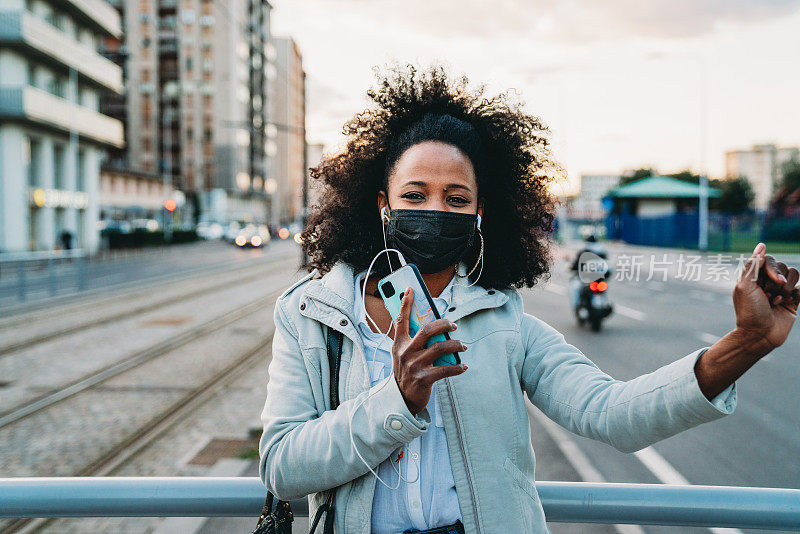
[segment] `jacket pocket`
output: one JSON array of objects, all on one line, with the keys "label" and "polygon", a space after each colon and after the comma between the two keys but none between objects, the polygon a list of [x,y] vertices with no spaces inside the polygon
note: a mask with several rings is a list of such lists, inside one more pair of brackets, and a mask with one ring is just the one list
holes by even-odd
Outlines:
[{"label": "jacket pocket", "polygon": [[527,476],[512,462],[510,458],[506,458],[504,462],[504,468],[518,487],[530,497],[533,501],[538,503],[539,499],[535,486]]}]

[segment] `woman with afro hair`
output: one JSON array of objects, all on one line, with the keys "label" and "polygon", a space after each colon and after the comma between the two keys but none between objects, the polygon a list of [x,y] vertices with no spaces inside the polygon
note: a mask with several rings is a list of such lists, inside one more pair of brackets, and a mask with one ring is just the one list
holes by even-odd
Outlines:
[{"label": "woman with afro hair", "polygon": [[[548,532],[534,480],[535,462],[525,397],[564,428],[630,453],[692,427],[732,413],[736,405],[735,379],[787,337],[798,305],[798,272],[778,263],[758,244],[734,292],[736,328],[711,347],[700,349],[646,375],[624,382],[607,376],[551,326],[524,312],[517,288],[531,287],[548,272],[555,202],[546,187],[558,169],[549,152],[546,127],[507,94],[487,96],[483,88],[471,89],[465,77],[453,80],[439,67],[422,70],[410,66],[387,69],[368,93],[372,105],[345,124],[346,147],[312,169],[320,197],[301,236],[310,274],[287,290],[276,303],[274,336],[260,450],[260,475],[267,488],[281,500],[310,496],[310,518],[325,518],[326,529],[342,533],[453,532]],[[406,262],[416,265],[442,317],[413,334],[408,329],[414,290],[402,287],[402,305],[395,324],[378,293],[378,280],[400,265],[400,257],[383,249],[398,249]],[[339,339],[338,383],[332,383],[327,349],[330,338]],[[458,352],[460,363],[434,365],[439,358]]]}]

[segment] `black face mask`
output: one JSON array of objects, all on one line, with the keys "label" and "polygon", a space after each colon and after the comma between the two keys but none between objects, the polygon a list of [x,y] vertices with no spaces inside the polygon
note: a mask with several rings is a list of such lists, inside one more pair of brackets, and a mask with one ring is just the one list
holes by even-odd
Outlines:
[{"label": "black face mask", "polygon": [[390,213],[390,218],[387,230],[387,239],[388,245],[401,251],[406,261],[415,264],[422,274],[437,273],[460,262],[472,245],[478,215],[432,210],[393,209]]}]

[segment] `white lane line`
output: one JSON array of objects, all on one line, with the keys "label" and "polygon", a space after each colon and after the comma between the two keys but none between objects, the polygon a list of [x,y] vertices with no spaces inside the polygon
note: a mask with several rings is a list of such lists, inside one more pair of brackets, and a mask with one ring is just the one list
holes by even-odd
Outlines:
[{"label": "white lane line", "polygon": [[[545,431],[577,472],[581,479],[586,482],[601,483],[606,482],[603,476],[592,464],[588,458],[580,449],[577,444],[569,435],[567,431],[551,420],[528,402],[526,402],[529,415],[542,425]],[[620,534],[645,534],[644,530],[638,525],[616,524],[613,525]]]},{"label": "white lane line", "polygon": [[707,343],[712,344],[716,343],[720,338],[719,336],[705,332],[697,332],[697,335],[700,340]]},{"label": "white lane line", "polygon": [[644,321],[646,317],[646,314],[637,310],[618,304],[614,304],[614,310],[621,315],[628,317],[635,320]]},{"label": "white lane line", "polygon": [[[526,402],[529,414],[539,422],[546,432],[584,481],[600,483],[606,482],[603,476],[591,463],[587,456],[583,453],[567,431],[551,420],[531,404]],[[648,447],[633,453],[651,473],[663,484],[682,485],[690,485],[689,481],[682,475],[662,456],[652,447]],[[644,534],[644,530],[639,525],[614,525],[620,534]],[[709,528],[713,534],[743,534],[739,529],[731,528]]]},{"label": "white lane line", "polygon": [[633,453],[658,479],[661,483],[671,485],[688,485],[691,483],[684,477],[670,464],[652,447],[648,447]]},{"label": "white lane line", "polygon": [[[690,482],[682,475],[662,456],[651,446],[641,450],[634,452],[634,454],[650,472],[664,484],[671,485],[690,485]],[[708,529],[715,534],[742,534],[741,530],[734,528],[723,528],[716,527]]]},{"label": "white lane line", "polygon": [[550,283],[545,286],[545,290],[560,295],[565,295],[567,291],[566,292],[566,287],[559,285]]}]

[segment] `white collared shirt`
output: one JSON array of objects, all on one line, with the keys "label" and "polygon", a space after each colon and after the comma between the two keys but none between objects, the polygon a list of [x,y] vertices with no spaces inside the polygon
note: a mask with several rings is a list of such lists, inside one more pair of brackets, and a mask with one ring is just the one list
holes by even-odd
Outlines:
[{"label": "white collared shirt", "polygon": [[[398,533],[412,528],[420,530],[453,524],[461,518],[443,422],[437,394],[437,385],[434,384],[427,407],[432,419],[432,423],[426,433],[397,450],[379,465],[377,472],[386,484],[397,489],[391,490],[376,480],[371,519],[373,533]],[[391,338],[372,332],[367,322],[361,292],[361,281],[366,273],[362,272],[355,279],[355,295],[354,316],[357,320],[373,385],[392,373]],[[454,278],[442,292],[440,296],[432,298],[439,312],[442,316],[451,300]],[[398,470],[408,482],[399,480]]]}]

